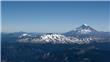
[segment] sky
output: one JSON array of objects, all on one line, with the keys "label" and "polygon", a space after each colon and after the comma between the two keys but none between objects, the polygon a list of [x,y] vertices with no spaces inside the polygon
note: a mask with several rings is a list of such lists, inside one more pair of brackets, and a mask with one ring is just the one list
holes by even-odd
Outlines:
[{"label": "sky", "polygon": [[99,31],[109,31],[110,27],[109,22],[110,24],[109,16],[110,2],[104,1],[5,1],[3,2],[2,3],[2,8],[1,6],[2,16],[2,32],[16,32],[20,31],[31,32],[66,32],[74,29],[82,25],[82,24],[86,24],[90,26]]}]

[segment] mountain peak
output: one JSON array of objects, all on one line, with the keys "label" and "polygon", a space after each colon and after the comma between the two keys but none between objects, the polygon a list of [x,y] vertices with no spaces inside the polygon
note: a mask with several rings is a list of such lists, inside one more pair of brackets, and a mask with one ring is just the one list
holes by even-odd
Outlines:
[{"label": "mountain peak", "polygon": [[82,26],[89,26],[87,24],[83,24]]},{"label": "mountain peak", "polygon": [[73,34],[86,34],[98,32],[96,30],[86,24],[84,24],[82,25],[71,31],[70,31],[66,33]]},{"label": "mountain peak", "polygon": [[83,24],[83,25],[77,28],[76,29],[77,32],[84,34],[92,32],[96,32],[96,30],[86,24]]}]

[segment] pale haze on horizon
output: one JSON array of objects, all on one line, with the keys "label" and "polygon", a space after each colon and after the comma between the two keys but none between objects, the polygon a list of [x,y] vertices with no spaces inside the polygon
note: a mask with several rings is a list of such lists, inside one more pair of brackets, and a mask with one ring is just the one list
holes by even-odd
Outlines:
[{"label": "pale haze on horizon", "polygon": [[109,13],[110,6],[110,2],[104,1],[99,1],[101,2],[95,1],[90,2],[88,1],[64,1],[66,2],[62,1],[63,2],[59,1],[41,1],[43,2],[39,1],[21,1],[17,2],[13,1],[7,1],[3,2],[2,3],[1,9],[2,13],[2,32],[16,32],[20,31],[31,32],[66,32],[74,29],[82,25],[82,24],[86,24],[99,31],[109,31],[110,27],[109,23],[110,23],[109,17],[110,11]]}]

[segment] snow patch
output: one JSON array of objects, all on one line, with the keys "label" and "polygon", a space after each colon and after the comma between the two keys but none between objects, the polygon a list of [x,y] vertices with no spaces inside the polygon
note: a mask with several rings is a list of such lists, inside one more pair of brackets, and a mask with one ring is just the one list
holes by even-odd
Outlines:
[{"label": "snow patch", "polygon": [[85,26],[89,26],[87,24],[83,24]]}]

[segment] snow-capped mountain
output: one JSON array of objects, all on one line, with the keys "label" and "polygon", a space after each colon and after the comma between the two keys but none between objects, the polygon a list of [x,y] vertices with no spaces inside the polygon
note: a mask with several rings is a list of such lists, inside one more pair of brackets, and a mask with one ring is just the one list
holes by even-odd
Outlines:
[{"label": "snow-capped mountain", "polygon": [[[45,34],[38,36],[34,37],[30,35],[26,34],[23,34],[20,36],[18,41],[20,42],[24,42],[37,43],[54,43],[52,44],[60,43],[64,43],[62,44],[66,43],[64,44],[73,43],[82,44],[86,43],[90,43],[90,41],[96,39],[92,37],[84,38],[80,38],[68,36],[68,37],[64,35],[58,34]],[[25,35],[25,36],[24,37],[24,35]]]},{"label": "snow-capped mountain", "polygon": [[75,29],[74,31],[77,31],[79,33],[84,34],[92,32],[97,32],[97,31],[86,24],[83,24],[83,25]]},{"label": "snow-capped mountain", "polygon": [[83,24],[83,25],[77,28],[66,33],[64,34],[88,34],[92,33],[92,34],[97,32],[99,31],[97,31],[91,27],[86,24]]},{"label": "snow-capped mountain", "polygon": [[[26,42],[39,43],[76,43],[77,41],[81,41],[80,40],[74,37],[70,38],[71,37],[67,37],[63,35],[59,34],[45,34],[38,37],[27,36],[29,37],[24,36],[24,34],[21,36],[20,36],[18,41],[21,42]],[[27,35],[28,35],[28,34],[27,33]]]},{"label": "snow-capped mountain", "polygon": [[102,40],[106,40],[109,41],[108,37],[110,37],[106,35],[106,38],[103,34],[103,37],[101,33],[100,35],[100,32],[97,31],[86,24],[83,24],[83,25],[75,29],[64,34],[61,34],[49,33],[37,35],[33,35],[28,33],[24,33],[18,37],[20,38],[18,40],[19,42],[23,42],[38,43],[55,43],[53,44],[58,43],[67,43],[65,44],[70,43],[76,43],[81,44],[95,42],[93,41],[97,42],[98,40],[98,42]]}]

